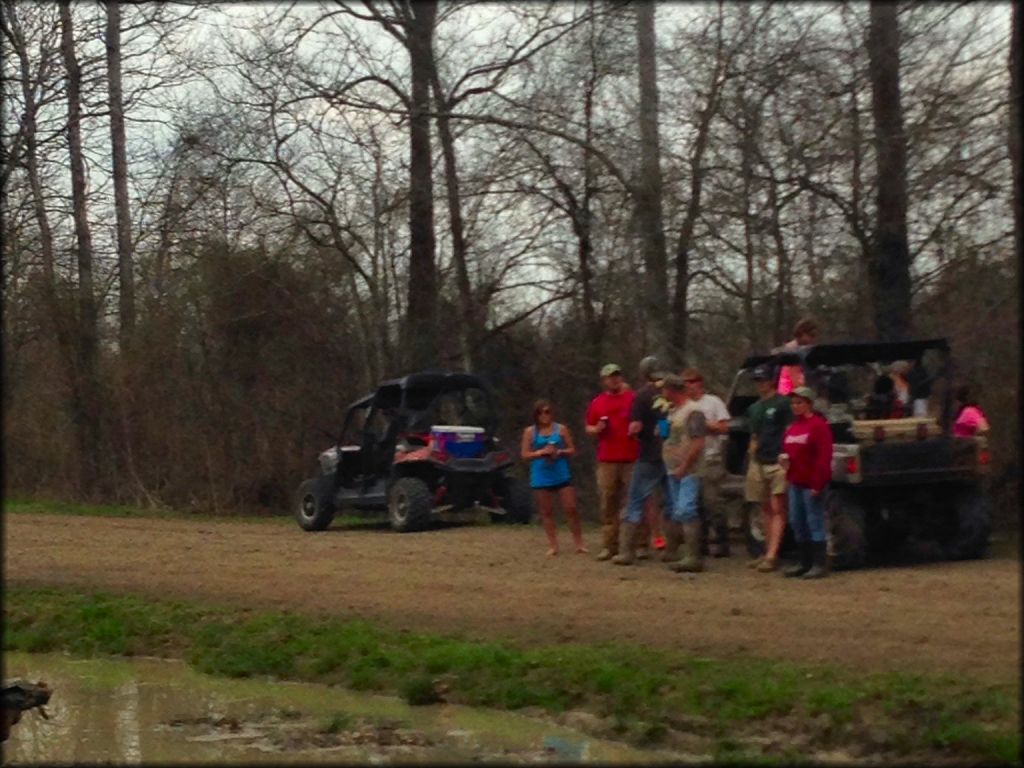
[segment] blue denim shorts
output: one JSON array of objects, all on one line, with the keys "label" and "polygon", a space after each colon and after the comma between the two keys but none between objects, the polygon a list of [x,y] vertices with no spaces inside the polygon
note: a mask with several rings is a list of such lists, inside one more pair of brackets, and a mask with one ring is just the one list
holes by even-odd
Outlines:
[{"label": "blue denim shorts", "polygon": [[678,479],[669,475],[667,480],[670,502],[666,507],[666,518],[678,523],[699,522],[699,503],[701,483],[699,477],[691,474]]}]

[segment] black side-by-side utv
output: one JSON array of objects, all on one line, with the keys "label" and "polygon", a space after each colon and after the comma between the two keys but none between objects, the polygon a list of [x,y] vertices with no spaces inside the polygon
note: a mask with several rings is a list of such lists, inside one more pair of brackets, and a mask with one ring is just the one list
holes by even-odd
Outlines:
[{"label": "black side-by-side utv", "polygon": [[300,527],[310,532],[327,529],[342,506],[365,516],[386,515],[393,529],[402,532],[424,529],[432,520],[461,520],[488,513],[495,521],[530,522],[534,508],[528,485],[511,475],[515,458],[496,438],[492,398],[482,379],[463,373],[421,372],[381,383],[376,391],[350,404],[338,443],[319,455],[320,473],[300,485],[295,514]]}]

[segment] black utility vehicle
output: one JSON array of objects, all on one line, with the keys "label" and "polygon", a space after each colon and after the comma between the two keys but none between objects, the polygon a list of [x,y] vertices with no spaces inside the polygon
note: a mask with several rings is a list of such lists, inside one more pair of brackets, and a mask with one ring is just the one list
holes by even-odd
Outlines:
[{"label": "black utility vehicle", "polygon": [[525,523],[530,521],[534,505],[527,485],[509,473],[515,463],[511,452],[501,446],[495,434],[495,420],[491,395],[480,378],[462,373],[422,372],[382,383],[375,392],[350,404],[338,444],[319,455],[320,475],[300,484],[296,512],[297,522],[307,531],[322,531],[330,525],[337,510],[344,506],[366,515],[386,514],[394,530],[403,532],[421,529],[433,520],[458,520],[484,513],[496,520]]},{"label": "black utility vehicle", "polygon": [[[758,365],[773,366],[777,378],[783,365],[801,366],[807,384],[818,394],[814,407],[829,420],[834,440],[832,479],[826,498],[829,521],[829,552],[835,568],[855,568],[871,561],[883,561],[907,545],[928,556],[951,559],[979,558],[986,553],[991,526],[991,506],[986,486],[990,457],[985,437],[955,438],[951,430],[955,419],[949,343],[945,338],[887,343],[816,344],[761,356],[749,356],[736,376],[727,404],[732,418],[725,459],[732,487],[741,486],[748,460],[749,429],[744,412],[758,397],[751,370]],[[750,504],[743,517],[749,550],[756,555],[763,546],[758,511]],[[906,407],[897,402],[889,372],[893,363],[903,367],[911,388]]]}]

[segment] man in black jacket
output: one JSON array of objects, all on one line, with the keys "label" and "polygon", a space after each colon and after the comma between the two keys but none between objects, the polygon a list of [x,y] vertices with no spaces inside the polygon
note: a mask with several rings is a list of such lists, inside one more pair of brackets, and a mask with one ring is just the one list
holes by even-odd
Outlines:
[{"label": "man in black jacket", "polygon": [[[637,393],[631,411],[629,433],[639,438],[640,452],[631,477],[626,508],[620,525],[625,527],[624,541],[633,541],[635,546],[646,549],[652,532],[657,532],[659,519],[652,497],[657,489],[661,488],[665,499],[665,469],[661,451],[662,440],[658,430],[658,423],[666,414],[668,405],[661,396],[660,381],[664,374],[659,371],[658,359],[649,355],[640,362],[640,376],[646,383]],[[666,522],[667,532],[664,560],[678,560],[677,550],[681,541],[681,533],[673,523]],[[620,546],[620,553],[612,562],[622,565],[632,564],[638,555],[631,546],[625,550]]]}]

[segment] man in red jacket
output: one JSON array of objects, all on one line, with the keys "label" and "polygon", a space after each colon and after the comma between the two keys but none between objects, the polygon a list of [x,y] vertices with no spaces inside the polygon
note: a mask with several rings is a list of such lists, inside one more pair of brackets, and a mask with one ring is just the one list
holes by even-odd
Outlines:
[{"label": "man in red jacket", "polygon": [[814,391],[802,385],[791,392],[791,407],[794,418],[783,435],[783,454],[779,456],[780,463],[786,470],[786,477],[789,484],[789,522],[801,552],[801,564],[784,572],[786,576],[810,579],[824,577],[827,573],[827,534],[823,491],[830,481],[833,446],[831,429],[827,421],[813,410]]},{"label": "man in red jacket", "polygon": [[620,517],[624,510],[634,464],[639,454],[639,441],[629,433],[630,414],[635,396],[634,392],[626,386],[621,369],[617,364],[609,363],[600,370],[604,390],[591,401],[586,414],[586,433],[597,440],[597,479],[602,527],[603,548],[598,556],[598,560],[610,560],[620,549]]}]

